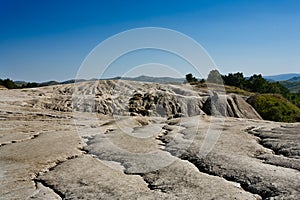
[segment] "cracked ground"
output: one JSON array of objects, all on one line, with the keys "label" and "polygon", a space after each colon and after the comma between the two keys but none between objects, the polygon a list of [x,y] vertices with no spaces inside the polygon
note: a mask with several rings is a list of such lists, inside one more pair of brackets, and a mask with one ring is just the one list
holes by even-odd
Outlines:
[{"label": "cracked ground", "polygon": [[[300,193],[300,146],[300,124],[288,124],[246,119],[226,118],[224,122],[219,124],[217,118],[202,115],[198,116],[169,119],[161,117],[122,116],[94,115],[87,113],[80,113],[75,116],[69,112],[62,112],[26,106],[23,102],[32,98],[28,92],[10,91],[1,91],[0,113],[0,199],[300,199]],[[211,139],[206,137],[208,127],[212,127],[210,133],[219,133],[215,144],[205,156],[200,153],[202,145]]]}]

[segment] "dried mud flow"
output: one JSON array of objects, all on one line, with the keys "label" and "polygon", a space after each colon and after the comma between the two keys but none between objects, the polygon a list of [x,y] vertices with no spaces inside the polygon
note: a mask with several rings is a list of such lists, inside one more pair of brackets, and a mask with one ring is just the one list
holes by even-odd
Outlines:
[{"label": "dried mud flow", "polygon": [[0,199],[300,199],[300,123],[289,124],[264,121],[245,100],[247,97],[231,94],[214,93],[206,89],[196,88],[189,85],[170,85],[115,80],[77,83],[76,87],[71,84],[19,90],[0,90]]}]

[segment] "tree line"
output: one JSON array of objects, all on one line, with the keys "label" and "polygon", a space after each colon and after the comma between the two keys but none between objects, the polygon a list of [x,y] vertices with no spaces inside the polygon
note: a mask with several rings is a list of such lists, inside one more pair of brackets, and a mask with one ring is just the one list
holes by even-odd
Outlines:
[{"label": "tree line", "polygon": [[28,88],[39,87],[39,84],[34,82],[31,82],[25,83],[21,85],[20,86],[16,84],[13,80],[9,79],[0,79],[0,85],[1,85],[7,88],[8,89],[13,89],[24,88]]},{"label": "tree line", "polygon": [[300,93],[291,93],[288,88],[287,88],[278,82],[271,82],[263,78],[261,74],[255,74],[248,78],[244,77],[243,73],[239,72],[235,73],[228,73],[227,75],[223,75],[217,70],[210,71],[206,80],[202,79],[199,81],[191,74],[186,74],[186,81],[190,83],[202,83],[206,82],[210,83],[221,84],[237,87],[244,90],[255,93],[262,94],[280,94],[292,103],[300,108]]}]

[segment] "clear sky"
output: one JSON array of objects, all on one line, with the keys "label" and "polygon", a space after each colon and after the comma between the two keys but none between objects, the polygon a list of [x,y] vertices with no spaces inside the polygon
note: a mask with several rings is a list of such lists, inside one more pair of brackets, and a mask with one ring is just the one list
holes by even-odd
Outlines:
[{"label": "clear sky", "polygon": [[[197,0],[193,1],[187,0],[178,1],[174,0],[153,0],[149,1],[137,0],[126,1],[98,0],[81,1],[77,0],[0,0],[0,78],[10,78],[14,80],[39,81],[56,80],[65,80],[74,78],[82,62],[91,50],[102,41],[115,34],[129,29],[141,27],[165,27],[181,32],[191,37],[201,44],[212,57],[222,73],[241,71],[246,75],[250,75],[254,73],[260,73],[267,75],[296,72],[300,73],[300,0]],[[118,75],[118,69],[116,68],[111,75]]]}]

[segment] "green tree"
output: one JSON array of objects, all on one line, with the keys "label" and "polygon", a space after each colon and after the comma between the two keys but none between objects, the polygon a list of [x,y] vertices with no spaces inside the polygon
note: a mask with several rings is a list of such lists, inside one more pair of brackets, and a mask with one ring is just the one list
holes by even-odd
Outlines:
[{"label": "green tree", "polygon": [[247,82],[247,87],[250,91],[260,93],[265,93],[269,90],[267,88],[268,84],[268,81],[263,78],[261,74],[257,75],[258,74],[253,74],[255,75],[251,76]]},{"label": "green tree", "polygon": [[39,87],[39,84],[34,82],[30,82],[28,83],[23,87],[27,88],[30,88]]},{"label": "green tree", "polygon": [[205,79],[202,78],[199,82],[202,84],[206,83],[205,82]]},{"label": "green tree", "polygon": [[0,83],[2,85],[9,89],[14,89],[19,88],[17,86],[12,80],[8,79],[2,80],[0,79],[1,80]]},{"label": "green tree", "polygon": [[268,82],[265,93],[277,93],[283,95],[285,97],[287,97],[289,93],[289,90],[278,82]]},{"label": "green tree", "polygon": [[186,74],[186,81],[189,83],[197,82],[198,80],[190,73],[188,74]]},{"label": "green tree", "polygon": [[227,74],[229,75],[222,76],[223,80],[224,80],[224,84],[226,85],[238,87],[242,89],[244,89],[247,82],[243,74],[244,73],[238,72],[233,74],[231,73]]}]

